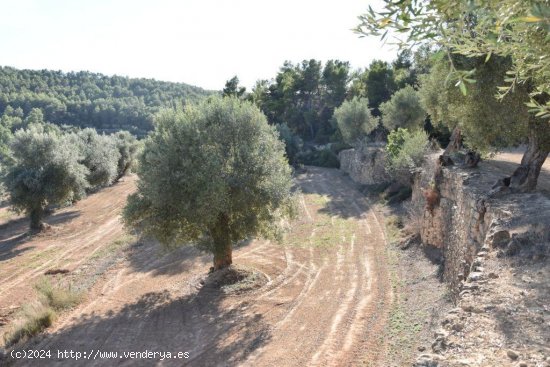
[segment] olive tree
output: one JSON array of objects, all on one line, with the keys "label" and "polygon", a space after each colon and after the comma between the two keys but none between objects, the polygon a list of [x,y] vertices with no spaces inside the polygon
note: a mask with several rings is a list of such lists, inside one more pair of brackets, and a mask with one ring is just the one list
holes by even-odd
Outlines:
[{"label": "olive tree", "polygon": [[[528,147],[519,166],[510,179],[510,187],[520,191],[529,191],[535,189],[541,168],[550,151],[550,59],[547,54],[550,47],[550,5],[547,0],[475,0],[469,1],[455,0],[422,1],[406,0],[402,1],[384,0],[383,10],[377,12],[370,8],[368,12],[360,16],[360,23],[356,31],[364,35],[381,35],[384,39],[390,30],[404,35],[400,47],[405,48],[424,43],[435,45],[440,50],[438,55],[442,57],[447,56],[449,67],[445,83],[451,82],[466,96],[471,84],[476,84],[476,69],[462,68],[454,63],[453,55],[461,55],[471,59],[482,58],[487,62],[496,56],[510,60],[509,66],[501,76],[502,81],[490,94],[497,94],[497,98],[502,102],[493,112],[498,112],[500,108],[506,104],[505,100],[519,88],[525,88],[529,99],[522,101],[531,114],[524,137],[528,142]],[[493,134],[496,130],[489,123],[480,118],[478,123]],[[501,136],[505,136],[508,131],[500,131]]]},{"label": "olive tree", "polygon": [[87,128],[77,133],[77,143],[81,150],[83,157],[82,163],[87,167],[89,171],[87,179],[92,190],[107,186],[113,183],[118,174],[118,165],[120,157],[119,149],[117,149],[116,142],[111,136],[99,135],[95,129]]},{"label": "olive tree", "polygon": [[408,85],[393,94],[390,100],[381,104],[380,109],[382,117],[382,124],[390,131],[391,131],[397,128],[404,128],[413,129],[419,127],[421,127],[426,117],[426,113],[420,103],[420,99],[416,90],[412,86]]},{"label": "olive tree", "polygon": [[118,150],[119,154],[119,158],[117,164],[117,171],[116,180],[118,180],[128,173],[131,169],[135,166],[139,149],[139,144],[135,136],[134,136],[127,131],[121,131],[112,135],[115,145]]},{"label": "olive tree", "polygon": [[204,101],[197,105],[189,105],[182,111],[165,110],[160,112],[155,118],[155,129],[146,140],[137,171],[139,176],[137,192],[129,197],[124,213],[126,224],[141,231],[145,235],[152,236],[169,246],[193,243],[214,254],[214,270],[229,266],[232,262],[232,247],[236,242],[258,235],[270,237],[279,235],[283,218],[293,212],[291,170],[285,157],[285,148],[274,127],[268,125],[266,118],[257,107],[234,98],[221,98],[215,97]]},{"label": "olive tree", "polygon": [[5,194],[5,188],[4,184],[5,176],[8,167],[12,161],[12,157],[11,152],[9,146],[13,137],[13,136],[9,128],[3,125],[0,119],[0,203]]},{"label": "olive tree", "polygon": [[397,128],[388,135],[388,143],[385,148],[388,154],[388,170],[391,176],[403,185],[412,185],[413,171],[421,166],[425,156],[428,151],[429,140],[425,131],[421,129],[410,131],[405,128]]},{"label": "olive tree", "polygon": [[43,126],[36,124],[26,129],[17,131],[14,135],[11,145],[13,161],[8,170],[6,177],[6,184],[11,203],[16,211],[28,214],[31,220],[30,225],[31,229],[38,230],[43,228],[43,218],[45,214],[45,208],[49,205],[62,204],[69,201],[75,201],[83,196],[88,185],[86,178],[88,171],[86,167],[79,163],[79,152],[76,146],[66,137],[51,131],[45,131]]},{"label": "olive tree", "polygon": [[345,143],[355,146],[361,141],[365,139],[378,125],[378,119],[372,115],[372,111],[369,107],[369,102],[367,98],[361,98],[355,97],[350,101],[343,102],[341,106],[335,109],[333,116],[336,122]]},{"label": "olive tree", "polygon": [[475,76],[478,81],[470,86],[468,94],[464,95],[451,85],[444,85],[447,77],[448,62],[444,59],[436,63],[429,74],[420,77],[421,87],[419,91],[421,102],[430,115],[433,123],[442,123],[452,129],[459,130],[468,148],[481,152],[485,152],[521,143],[527,134],[529,123],[532,118],[525,103],[530,99],[524,86],[518,86],[500,101],[495,96],[495,91],[498,85],[503,82],[504,72],[509,66],[510,61],[496,56],[487,61],[480,58],[475,59],[454,56],[454,63],[468,68],[472,67],[476,68]]}]

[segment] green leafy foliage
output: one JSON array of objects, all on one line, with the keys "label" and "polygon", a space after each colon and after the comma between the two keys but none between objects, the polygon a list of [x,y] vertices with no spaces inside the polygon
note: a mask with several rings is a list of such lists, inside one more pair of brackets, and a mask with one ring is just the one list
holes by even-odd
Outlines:
[{"label": "green leafy foliage", "polygon": [[385,102],[380,105],[380,109],[382,116],[382,124],[390,131],[399,127],[413,129],[421,127],[426,117],[426,113],[421,105],[419,96],[412,86],[408,85],[394,93],[389,101]]},{"label": "green leafy foliage", "polygon": [[234,77],[227,81],[223,90],[222,91],[222,95],[225,97],[231,97],[242,98],[245,93],[247,88],[239,86],[239,80],[237,76],[234,76]]},{"label": "green leafy foliage", "polygon": [[386,62],[378,60],[374,60],[369,66],[368,73],[366,80],[366,96],[370,102],[370,106],[374,109],[375,116],[380,116],[379,107],[382,103],[390,99],[391,96],[397,88],[394,77],[394,72],[390,65]]},{"label": "green leafy foliage", "polygon": [[76,200],[82,197],[88,185],[85,177],[89,172],[87,168],[79,162],[79,149],[67,137],[55,132],[47,132],[42,125],[35,124],[27,129],[16,131],[11,146],[14,161],[8,170],[5,180],[11,203],[17,211],[31,214],[31,227],[40,228],[46,206],[52,204],[61,204],[67,201]]},{"label": "green leafy foliage", "polygon": [[393,178],[405,185],[410,185],[414,169],[420,167],[428,150],[428,144],[429,142],[427,134],[422,130],[418,129],[411,132],[404,128],[399,128],[391,132],[388,136],[388,142],[386,149],[388,156],[388,169]]},{"label": "green leafy foliage", "polygon": [[250,98],[262,111],[267,116],[269,123],[274,124],[286,123],[290,129],[304,140],[326,143],[335,131],[335,126],[330,122],[335,108],[339,106],[346,98],[350,68],[349,63],[337,60],[329,60],[323,68],[321,61],[310,59],[296,65],[286,61],[272,81],[258,81],[252,91]]},{"label": "green leafy foliage", "polygon": [[125,221],[129,226],[140,229],[144,235],[154,236],[167,245],[200,244],[202,248],[214,253],[215,266],[229,264],[232,244],[249,237],[259,235],[273,237],[279,234],[281,219],[292,212],[291,185],[291,170],[286,158],[284,145],[274,127],[269,126],[264,115],[252,104],[232,98],[212,98],[197,105],[189,105],[182,111],[167,110],[157,114],[155,131],[147,138],[138,168],[138,192],[130,196],[124,212]]},{"label": "green leafy foliage", "polygon": [[138,141],[135,136],[126,131],[121,131],[112,135],[116,148],[118,149],[119,157],[117,164],[117,171],[116,180],[120,179],[136,167],[137,162],[137,158],[140,149],[140,145]]},{"label": "green leafy foliage", "polygon": [[297,163],[297,154],[301,151],[303,147],[303,143],[302,139],[291,131],[287,124],[276,124],[275,126],[279,134],[280,139],[285,143],[285,149],[286,153],[289,163],[293,164]]},{"label": "green leafy foliage", "polygon": [[121,157],[120,153],[116,145],[117,142],[111,136],[99,135],[94,129],[86,128],[76,134],[75,138],[77,147],[79,148],[82,159],[79,161],[88,168],[89,172],[86,177],[91,189],[94,190],[108,186],[114,182],[118,175],[118,164]]},{"label": "green leafy foliage", "polygon": [[503,82],[505,71],[510,65],[510,61],[494,55],[487,63],[483,58],[472,59],[461,57],[455,57],[454,65],[461,65],[466,68],[475,68],[477,83],[470,85],[468,94],[464,95],[453,86],[445,84],[448,68],[448,62],[444,59],[436,63],[429,74],[420,77],[421,87],[419,91],[421,103],[431,116],[433,122],[444,124],[450,129],[458,126],[461,130],[466,145],[475,150],[484,152],[520,143],[525,138],[531,118],[526,104],[529,100],[529,96],[525,86],[519,86],[500,101],[495,95],[496,88]]},{"label": "green leafy foliage", "polygon": [[463,95],[469,94],[470,90],[481,84],[480,73],[474,68],[454,64],[454,55],[460,55],[474,60],[481,59],[486,63],[496,56],[510,61],[503,73],[500,81],[489,94],[498,94],[498,99],[503,100],[519,88],[526,88],[531,101],[523,101],[529,108],[539,129],[550,130],[548,123],[550,119],[550,61],[547,54],[550,47],[550,5],[547,0],[524,1],[520,0],[483,0],[464,1],[460,0],[418,1],[411,0],[399,1],[386,0],[382,11],[376,12],[369,7],[369,12],[360,16],[360,24],[355,31],[365,35],[378,35],[384,38],[390,29],[404,36],[399,46],[406,49],[418,43],[429,43],[440,49],[440,59],[447,56],[449,66],[446,81],[455,85]]},{"label": "green leafy foliage", "polygon": [[13,136],[9,128],[5,127],[0,120],[0,202],[5,194],[4,182],[7,171],[8,166],[11,164],[12,160],[11,152],[9,148]]},{"label": "green leafy foliage", "polygon": [[334,168],[340,168],[340,163],[337,154],[330,148],[325,146],[319,149],[311,149],[306,151],[299,154],[298,159],[302,164],[321,167]]},{"label": "green leafy foliage", "polygon": [[199,88],[180,83],[161,82],[151,79],[133,79],[117,76],[110,77],[90,72],[65,73],[57,71],[39,70],[20,70],[9,67],[0,67],[0,113],[9,114],[13,128],[23,127],[18,125],[31,123],[39,117],[37,111],[41,111],[43,120],[60,125],[72,125],[80,127],[92,127],[105,132],[113,132],[119,130],[127,130],[137,135],[145,135],[152,127],[153,115],[162,108],[178,105],[185,101],[195,101],[212,93]]},{"label": "green leafy foliage", "polygon": [[350,145],[355,146],[360,142],[365,140],[368,135],[378,126],[378,118],[373,116],[370,108],[368,99],[355,97],[350,101],[346,101],[334,111],[334,118],[336,121],[344,142]]}]

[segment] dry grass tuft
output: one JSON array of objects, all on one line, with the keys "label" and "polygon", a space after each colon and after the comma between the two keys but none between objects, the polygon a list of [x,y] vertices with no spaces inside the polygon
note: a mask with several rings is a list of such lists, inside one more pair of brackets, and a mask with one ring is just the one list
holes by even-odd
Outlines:
[{"label": "dry grass tuft", "polygon": [[43,304],[50,307],[54,310],[58,311],[68,309],[73,307],[80,303],[83,297],[82,292],[71,287],[70,285],[66,287],[59,285],[52,285],[49,280],[44,278],[35,285],[35,288],[43,299]]},{"label": "dry grass tuft", "polygon": [[56,316],[55,312],[49,307],[39,302],[36,303],[25,305],[22,309],[20,322],[16,323],[14,327],[11,331],[4,335],[4,340],[7,346],[11,346],[21,341],[26,340],[42,331],[48,327],[51,326]]},{"label": "dry grass tuft", "polygon": [[56,317],[56,311],[60,311],[74,307],[81,302],[83,296],[82,292],[74,289],[71,286],[65,287],[59,284],[53,285],[47,278],[43,278],[34,286],[40,296],[38,301],[23,306],[20,313],[18,322],[16,322],[13,328],[4,335],[4,340],[7,346],[11,346],[20,342],[27,340],[52,325],[53,322]]},{"label": "dry grass tuft", "polygon": [[400,241],[401,237],[401,231],[403,228],[403,224],[402,220],[399,216],[395,215],[390,215],[385,218],[385,227],[386,235],[388,239],[390,244],[394,244]]}]

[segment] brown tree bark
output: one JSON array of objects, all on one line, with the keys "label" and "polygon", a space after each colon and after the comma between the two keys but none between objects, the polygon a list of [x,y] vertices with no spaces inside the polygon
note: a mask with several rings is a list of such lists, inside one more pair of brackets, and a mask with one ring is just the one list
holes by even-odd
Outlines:
[{"label": "brown tree bark", "polygon": [[481,158],[479,153],[471,150],[467,152],[464,163],[466,167],[470,168],[474,168],[478,166],[479,161],[480,163]]},{"label": "brown tree bark", "polygon": [[446,148],[443,154],[444,155],[448,155],[453,152],[457,151],[461,148],[462,144],[462,138],[461,131],[459,127],[455,127],[451,135],[449,143]]},{"label": "brown tree bark", "polygon": [[216,226],[210,231],[214,244],[213,251],[214,255],[213,264],[214,270],[222,269],[231,265],[232,263],[232,245],[229,230],[229,221],[227,215],[223,214],[220,214]]},{"label": "brown tree bark", "polygon": [[30,229],[35,231],[39,231],[43,230],[45,226],[42,220],[44,216],[44,209],[40,207],[31,210],[30,215]]},{"label": "brown tree bark", "polygon": [[509,188],[518,192],[527,192],[535,190],[540,172],[543,165],[549,153],[548,143],[543,145],[539,133],[535,128],[531,128],[529,134],[529,142],[528,147],[522,158],[521,164],[514,172],[510,178]]}]

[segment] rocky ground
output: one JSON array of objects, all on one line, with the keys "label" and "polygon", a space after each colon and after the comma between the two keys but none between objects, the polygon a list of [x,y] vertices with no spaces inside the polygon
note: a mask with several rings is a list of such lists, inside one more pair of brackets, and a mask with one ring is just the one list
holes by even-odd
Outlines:
[{"label": "rocky ground", "polygon": [[430,353],[419,357],[416,366],[493,366],[546,367],[550,366],[550,264],[548,258],[537,258],[518,256],[509,257],[500,250],[485,248],[478,253],[474,270],[464,284],[459,304],[442,318],[441,327],[435,334]]},{"label": "rocky ground", "polygon": [[[507,196],[495,204],[508,219],[494,224],[498,230],[490,232],[470,267],[468,277],[461,282],[460,291],[456,306],[444,315],[434,333],[432,345],[424,353],[419,355],[414,365],[418,367],[455,366],[487,367],[498,366],[523,367],[550,367],[550,240],[547,230],[550,226],[550,207],[544,195],[550,194],[550,162],[546,161],[539,179],[539,194]],[[521,150],[512,150],[497,155],[491,159],[480,164],[477,174],[511,175],[521,158]]]}]

